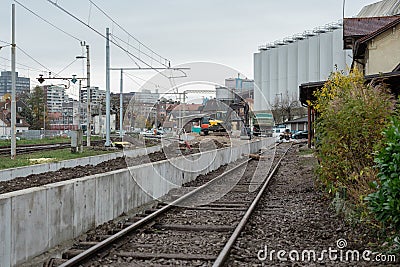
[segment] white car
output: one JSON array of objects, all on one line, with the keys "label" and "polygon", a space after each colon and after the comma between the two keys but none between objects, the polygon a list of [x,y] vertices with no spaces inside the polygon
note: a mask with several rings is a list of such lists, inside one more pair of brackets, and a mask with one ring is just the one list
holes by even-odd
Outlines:
[{"label": "white car", "polygon": [[159,130],[151,129],[152,130],[147,130],[140,133],[140,135],[147,136],[156,136],[161,137],[165,135],[165,132],[163,130]]},{"label": "white car", "polygon": [[[0,140],[11,140],[11,136],[9,135],[1,135],[0,138]],[[20,140],[20,137],[16,136],[16,140]]]}]

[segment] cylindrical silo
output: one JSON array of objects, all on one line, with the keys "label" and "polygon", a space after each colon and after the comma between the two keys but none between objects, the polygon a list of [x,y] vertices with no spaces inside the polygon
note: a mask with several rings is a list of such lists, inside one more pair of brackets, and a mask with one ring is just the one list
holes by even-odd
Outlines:
[{"label": "cylindrical silo", "polygon": [[280,101],[282,101],[282,98],[285,97],[286,93],[288,89],[287,84],[288,68],[287,70],[288,58],[288,46],[286,45],[282,45],[278,47],[278,72],[279,70],[278,78],[279,76],[278,85],[278,89],[276,93],[275,92],[275,97]]},{"label": "cylindrical silo", "polygon": [[299,40],[297,41],[298,45],[298,65],[297,69],[298,73],[298,83],[299,85],[307,82],[308,81],[309,61],[309,57],[308,40],[306,39],[302,39],[304,40]]},{"label": "cylindrical silo", "polygon": [[[254,99],[260,99],[261,97],[261,91],[263,87],[262,84],[262,70],[263,72],[262,65],[262,54],[263,50],[262,50],[258,53],[254,53],[254,84],[255,82],[254,90]],[[254,104],[254,109],[257,110],[261,110],[261,105],[262,105],[261,101],[255,101]]]},{"label": "cylindrical silo", "polygon": [[333,70],[333,54],[332,50],[333,42],[332,44],[333,38],[333,34],[331,31],[329,31],[320,34],[320,57],[320,73],[319,80],[327,80],[330,74]]},{"label": "cylindrical silo", "polygon": [[314,82],[319,81],[320,65],[319,67],[320,59],[319,60],[320,52],[320,36],[318,35],[314,35],[316,36],[313,36],[308,39],[309,57],[309,73],[308,82]]},{"label": "cylindrical silo", "polygon": [[274,48],[270,50],[270,60],[269,64],[270,78],[270,86],[268,89],[269,93],[269,97],[268,101],[270,105],[273,105],[275,101],[277,90],[278,92],[278,82],[279,78],[278,73],[279,75],[278,68],[278,48]]},{"label": "cylindrical silo", "polygon": [[271,55],[271,51],[269,50],[264,50],[262,56],[262,84],[263,88],[261,98],[260,97],[260,102],[262,102],[262,105],[260,110],[268,110],[270,109],[269,105],[270,89],[269,91],[271,81],[270,76],[269,64]]},{"label": "cylindrical silo", "polygon": [[297,69],[298,65],[298,44],[299,43],[295,42],[287,45],[288,52],[287,69],[287,89],[290,97],[294,96],[296,100],[298,97],[298,76],[297,78],[298,73]]}]

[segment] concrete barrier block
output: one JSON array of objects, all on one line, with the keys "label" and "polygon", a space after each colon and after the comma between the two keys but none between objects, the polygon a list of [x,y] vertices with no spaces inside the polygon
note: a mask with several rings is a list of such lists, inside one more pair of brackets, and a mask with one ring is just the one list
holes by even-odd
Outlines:
[{"label": "concrete barrier block", "polygon": [[12,244],[11,239],[11,198],[4,198],[0,197],[0,266],[11,266],[11,248]]},{"label": "concrete barrier block", "polygon": [[41,188],[33,188],[20,191],[14,193],[6,194],[5,195],[11,196],[12,206],[12,225],[11,236],[12,240],[11,251],[11,264],[16,265],[26,261],[31,257],[39,254],[48,249],[48,229],[49,227],[46,214],[47,214],[47,196],[46,191]]},{"label": "concrete barrier block", "polygon": [[96,204],[95,206],[96,196],[96,183],[95,176],[91,176],[80,179],[76,179],[73,184],[73,207],[74,207],[72,216],[73,218],[73,237],[76,237],[90,229],[96,226],[95,216],[95,212]]},{"label": "concrete barrier block", "polygon": [[49,247],[53,247],[64,241],[69,239],[73,235],[74,209],[74,185],[69,181],[58,183],[50,185],[43,186],[47,189],[47,217],[48,223],[49,243]]},{"label": "concrete barrier block", "polygon": [[95,180],[96,180],[96,184],[95,191],[96,189],[95,211],[95,218],[96,226],[112,219],[113,219],[113,202],[114,204],[113,195],[113,185],[114,173],[113,172],[109,173],[100,175],[96,175]]}]

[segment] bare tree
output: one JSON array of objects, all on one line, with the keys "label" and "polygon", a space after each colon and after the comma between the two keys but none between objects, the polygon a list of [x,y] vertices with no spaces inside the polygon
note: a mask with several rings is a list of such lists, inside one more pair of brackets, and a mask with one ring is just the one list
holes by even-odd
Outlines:
[{"label": "bare tree", "polygon": [[295,96],[294,94],[290,95],[289,94],[287,90],[285,93],[277,94],[277,98],[276,96],[274,103],[271,105],[274,118],[276,124],[284,123],[285,121],[289,121],[294,119],[296,117],[303,117],[305,114],[305,108],[301,106],[299,101]]}]

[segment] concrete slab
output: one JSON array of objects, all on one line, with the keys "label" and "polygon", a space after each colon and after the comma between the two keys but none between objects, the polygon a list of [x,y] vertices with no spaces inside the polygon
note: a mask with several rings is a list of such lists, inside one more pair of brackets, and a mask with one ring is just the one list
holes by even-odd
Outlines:
[{"label": "concrete slab", "polygon": [[73,218],[73,237],[76,237],[90,229],[96,226],[95,215],[96,188],[96,183],[95,176],[78,179],[73,183],[73,205],[74,209],[71,215]]},{"label": "concrete slab", "polygon": [[18,193],[11,197],[12,207],[11,222],[12,220],[11,236],[12,240],[11,249],[11,264],[13,266],[26,261],[31,257],[41,253],[49,248],[48,243],[49,245],[48,229],[49,227],[46,214],[47,214],[47,190],[43,188],[34,188],[21,191],[17,191]]},{"label": "concrete slab", "polygon": [[74,184],[68,181],[66,182],[43,186],[47,189],[47,215],[48,225],[49,247],[53,247],[68,239],[73,236],[74,208]]},{"label": "concrete slab", "polygon": [[0,266],[11,266],[11,221],[11,198],[4,198],[0,197],[0,253]]}]

